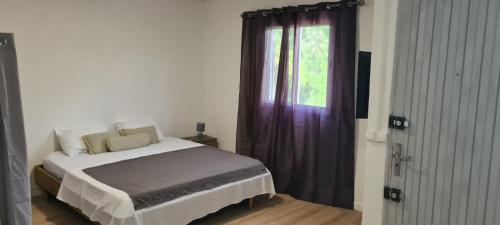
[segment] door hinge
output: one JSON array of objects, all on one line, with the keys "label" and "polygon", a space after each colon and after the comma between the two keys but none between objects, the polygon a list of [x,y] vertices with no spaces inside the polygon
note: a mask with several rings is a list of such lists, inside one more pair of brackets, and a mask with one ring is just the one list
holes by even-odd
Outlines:
[{"label": "door hinge", "polygon": [[398,202],[398,203],[404,200],[404,196],[401,190],[396,188],[393,188],[386,186],[384,188],[384,199],[389,200],[394,202]]},{"label": "door hinge", "polygon": [[407,117],[396,116],[390,115],[389,118],[389,128],[393,129],[404,130],[409,127],[409,121],[405,118]]}]

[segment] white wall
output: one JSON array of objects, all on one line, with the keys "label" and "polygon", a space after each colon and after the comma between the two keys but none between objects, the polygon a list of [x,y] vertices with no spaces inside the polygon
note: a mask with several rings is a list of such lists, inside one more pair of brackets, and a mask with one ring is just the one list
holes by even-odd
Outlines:
[{"label": "white wall", "polygon": [[394,57],[398,0],[377,0],[374,8],[373,27],[378,27],[373,32],[373,43],[371,72],[370,91],[370,100],[369,117],[367,125],[366,140],[366,147],[365,170],[363,192],[365,196],[363,206],[363,225],[383,225],[384,200],[383,197],[383,187],[385,183],[386,163],[388,152],[388,144],[387,140],[388,128],[388,117],[390,113],[392,80]]},{"label": "white wall", "polygon": [[[239,88],[241,41],[242,22],[240,16],[241,12],[292,5],[317,3],[323,1],[312,0],[206,0],[205,5],[205,12],[203,25],[205,29],[204,38],[204,65],[203,69],[204,83],[204,103],[203,118],[207,125],[207,132],[219,138],[221,148],[231,151],[235,150],[237,116]],[[355,206],[360,210],[363,200],[363,190],[365,140],[364,136],[366,124],[366,120],[358,120],[356,125],[357,129],[356,134],[357,157],[356,170]],[[360,7],[359,16],[358,46],[360,50],[371,51],[371,41],[373,1],[367,1],[367,5]]]},{"label": "white wall", "polygon": [[[234,151],[238,100],[241,30],[241,13],[246,11],[291,5],[316,3],[320,0],[112,0],[47,0],[43,1],[29,0],[3,0],[0,6],[0,32],[14,32],[18,56],[26,132],[30,167],[40,163],[47,154],[54,149],[53,127],[79,126],[100,121],[111,123],[117,117],[129,116],[152,115],[157,119],[166,134],[180,137],[194,133],[194,122],[202,120],[207,122],[207,132],[219,138],[222,148]],[[357,120],[356,147],[357,151],[355,205],[360,210],[363,202],[364,158],[366,146],[365,137],[366,120]],[[371,51],[371,44],[373,0],[369,0],[365,6],[359,8],[358,49]]]},{"label": "white wall", "polygon": [[190,0],[63,0],[3,0],[0,5],[0,32],[14,32],[16,42],[30,167],[40,163],[47,154],[54,149],[53,127],[75,126],[100,121],[111,123],[115,117],[129,116],[153,115],[158,121],[166,134],[181,136],[194,133],[194,128],[200,109],[201,81],[199,81],[202,57],[198,56],[201,46],[200,11],[202,3]]}]

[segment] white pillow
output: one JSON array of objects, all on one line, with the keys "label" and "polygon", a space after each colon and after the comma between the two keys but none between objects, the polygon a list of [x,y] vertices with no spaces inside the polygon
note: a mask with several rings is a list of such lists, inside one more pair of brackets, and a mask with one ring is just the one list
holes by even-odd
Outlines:
[{"label": "white pillow", "polygon": [[97,133],[105,132],[108,130],[104,124],[99,124],[92,126],[83,128],[69,129],[64,129],[56,128],[55,131],[56,136],[63,151],[65,153],[69,156],[75,156],[81,153],[87,152],[87,148],[85,144],[82,139],[83,136],[90,134]]},{"label": "white pillow", "polygon": [[122,120],[114,123],[115,129],[118,131],[122,129],[131,129],[144,127],[151,126],[155,126],[157,133],[157,135],[160,141],[165,139],[163,133],[158,125],[152,116],[148,116],[148,117],[139,118],[126,120]]}]

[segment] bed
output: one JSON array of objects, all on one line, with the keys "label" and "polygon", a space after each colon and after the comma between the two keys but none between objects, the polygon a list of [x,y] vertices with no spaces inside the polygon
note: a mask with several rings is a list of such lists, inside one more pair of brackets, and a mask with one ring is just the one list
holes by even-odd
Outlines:
[{"label": "bed", "polygon": [[147,225],[151,224],[166,225],[186,224],[194,220],[205,216],[229,205],[238,203],[246,199],[250,199],[258,195],[267,194],[272,197],[275,193],[272,177],[267,170],[263,173],[243,179],[215,186],[208,189],[194,192],[157,204],[138,209],[131,197],[123,190],[110,186],[90,175],[91,169],[115,165],[131,160],[156,157],[166,153],[173,155],[195,149],[204,145],[172,137],[168,137],[160,143],[137,149],[119,152],[109,152],[96,155],[82,154],[74,157],[70,157],[61,152],[56,151],[47,156],[42,165],[35,168],[35,180],[40,187],[50,194],[57,196],[57,199],[68,204],[90,219],[103,225]]}]

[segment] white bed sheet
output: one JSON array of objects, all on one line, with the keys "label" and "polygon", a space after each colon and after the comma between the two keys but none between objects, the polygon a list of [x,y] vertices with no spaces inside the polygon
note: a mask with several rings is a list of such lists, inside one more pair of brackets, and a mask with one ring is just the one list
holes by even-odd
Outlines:
[{"label": "white bed sheet", "polygon": [[75,170],[81,170],[85,168],[93,167],[129,159],[172,151],[201,146],[203,145],[200,144],[172,137],[169,137],[157,144],[153,144],[149,146],[128,151],[110,152],[103,153],[94,155],[86,153],[71,157],[67,156],[63,151],[57,151],[53,152],[46,157],[43,163],[44,168],[61,179],[63,178],[67,171]]},{"label": "white bed sheet", "polygon": [[237,203],[244,199],[267,193],[273,196],[275,192],[273,181],[269,172],[255,177],[231,183],[212,189],[191,194],[156,206],[135,211],[130,197],[124,192],[106,185],[96,180],[84,173],[83,169],[134,158],[200,146],[200,144],[172,137],[168,137],[160,143],[137,149],[128,151],[103,153],[96,155],[83,154],[74,157],[70,157],[61,152],[53,152],[46,159],[43,164],[47,170],[63,180],[57,198],[79,209],[92,220],[99,222],[103,225],[178,225],[185,224],[214,212],[226,206]]}]

